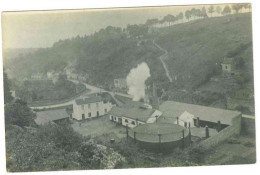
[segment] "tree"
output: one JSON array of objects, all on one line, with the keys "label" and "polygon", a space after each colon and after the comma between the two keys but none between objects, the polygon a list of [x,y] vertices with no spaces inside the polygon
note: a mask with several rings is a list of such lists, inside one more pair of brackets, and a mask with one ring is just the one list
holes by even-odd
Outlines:
[{"label": "tree", "polygon": [[148,26],[151,26],[158,23],[158,19],[156,18],[152,19],[148,19],[145,24]]},{"label": "tree", "polygon": [[195,19],[196,13],[196,9],[194,8],[192,8],[190,12],[192,13],[190,14],[194,17],[192,18]]},{"label": "tree", "polygon": [[222,10],[223,9],[219,6],[216,7],[216,12],[219,14],[221,14]]},{"label": "tree", "polygon": [[169,27],[170,25],[170,24],[174,22],[175,21],[175,17],[172,15],[168,14],[167,16],[164,16],[163,21],[168,22]]},{"label": "tree", "polygon": [[232,7],[233,11],[234,9],[236,13],[239,13],[240,9],[241,10],[243,6],[242,4],[233,4]]},{"label": "tree", "polygon": [[4,74],[4,102],[5,104],[10,102],[14,99],[13,98],[10,91],[10,84],[7,74],[4,72],[3,76]]},{"label": "tree", "polygon": [[178,15],[178,20],[182,20],[183,23],[183,16],[184,18],[183,12],[180,12]]},{"label": "tree", "polygon": [[227,15],[231,13],[231,7],[230,9],[229,5],[226,5],[223,10],[222,13],[222,15]]},{"label": "tree", "polygon": [[208,11],[211,15],[212,18],[212,15],[215,11],[214,6],[212,5],[208,8]]},{"label": "tree", "polygon": [[192,15],[190,10],[186,10],[185,12],[185,16],[187,20],[188,18],[188,22],[191,16]]},{"label": "tree", "polygon": [[202,17],[206,18],[207,17],[208,17],[206,10],[206,8],[204,6],[201,11],[202,15]]},{"label": "tree", "polygon": [[30,109],[27,105],[27,103],[21,100],[16,100],[14,103],[5,105],[5,124],[7,125],[11,124],[12,125],[17,125],[21,127],[30,126],[35,126],[35,121],[34,123],[35,115]]}]

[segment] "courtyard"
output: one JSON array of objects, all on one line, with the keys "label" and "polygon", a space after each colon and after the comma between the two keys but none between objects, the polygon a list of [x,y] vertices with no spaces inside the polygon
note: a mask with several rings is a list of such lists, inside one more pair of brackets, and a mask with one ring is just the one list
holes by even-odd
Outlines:
[{"label": "courtyard", "polygon": [[119,141],[123,138],[126,137],[126,129],[122,125],[118,125],[115,123],[110,121],[108,116],[106,115],[98,118],[94,118],[91,120],[80,121],[76,121],[74,120],[71,126],[77,132],[84,136],[87,136],[92,138],[97,137],[102,138],[100,137],[106,136],[105,140],[106,139],[114,139],[115,141]]}]

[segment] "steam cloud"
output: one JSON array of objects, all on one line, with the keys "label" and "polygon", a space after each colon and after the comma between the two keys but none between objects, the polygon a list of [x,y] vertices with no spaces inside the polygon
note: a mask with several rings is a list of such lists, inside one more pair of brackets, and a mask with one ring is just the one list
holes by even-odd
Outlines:
[{"label": "steam cloud", "polygon": [[129,89],[127,93],[133,96],[133,100],[135,101],[139,101],[140,99],[145,97],[145,82],[150,76],[150,70],[148,66],[144,61],[143,63],[139,64],[138,65],[136,68],[131,69],[126,79],[127,85]]}]

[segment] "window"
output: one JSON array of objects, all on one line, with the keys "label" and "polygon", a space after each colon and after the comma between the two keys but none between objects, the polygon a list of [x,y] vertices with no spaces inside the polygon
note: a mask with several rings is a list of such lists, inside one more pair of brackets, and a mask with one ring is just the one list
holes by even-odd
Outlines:
[{"label": "window", "polygon": [[92,112],[88,113],[88,117],[91,117],[91,113]]},{"label": "window", "polygon": [[226,69],[227,71],[228,67],[226,64]]},{"label": "window", "polygon": [[88,108],[90,109],[91,108],[91,104],[88,104]]},{"label": "window", "polygon": [[107,109],[104,110],[106,115],[107,112]]},{"label": "window", "polygon": [[82,114],[82,118],[84,121],[85,117],[85,114]]},{"label": "window", "polygon": [[136,124],[135,121],[132,121],[131,124],[134,125]]},{"label": "window", "polygon": [[97,117],[99,117],[99,111],[97,111]]},{"label": "window", "polygon": [[128,123],[128,121],[129,120],[125,119],[125,123]]}]

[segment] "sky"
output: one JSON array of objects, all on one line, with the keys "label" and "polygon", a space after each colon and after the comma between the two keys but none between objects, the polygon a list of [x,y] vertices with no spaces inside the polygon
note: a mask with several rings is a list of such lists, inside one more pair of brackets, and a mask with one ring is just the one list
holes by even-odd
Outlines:
[{"label": "sky", "polygon": [[91,34],[110,25],[115,26],[124,27],[128,24],[136,24],[145,23],[146,19],[157,18],[161,19],[164,16],[168,14],[177,15],[180,11],[184,12],[188,9],[195,8],[202,8],[202,5],[197,5],[195,6],[175,6],[153,7],[131,8],[103,9],[93,9],[71,10],[43,11],[10,12],[6,12],[2,13],[3,48],[36,48],[51,47],[53,43],[61,39],[65,39],[74,37],[78,35],[82,36]]}]

